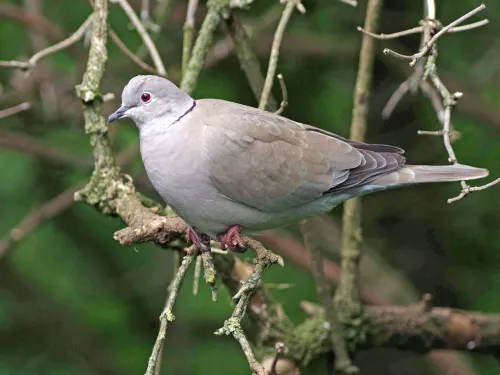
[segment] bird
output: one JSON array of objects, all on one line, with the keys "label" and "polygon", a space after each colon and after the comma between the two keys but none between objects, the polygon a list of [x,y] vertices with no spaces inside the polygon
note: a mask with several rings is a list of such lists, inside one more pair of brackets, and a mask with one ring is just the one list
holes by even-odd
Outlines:
[{"label": "bird", "polygon": [[152,75],[140,75],[132,78],[123,89],[121,106],[107,119],[108,124],[123,117],[132,119],[139,131],[141,157],[150,182],[159,195],[186,223],[189,229],[187,236],[201,251],[210,250],[210,239],[220,239],[221,248],[243,252],[243,243],[240,235],[250,235],[310,218],[327,212],[350,198],[398,187],[422,183],[469,180],[488,176],[488,170],[459,164],[441,166],[407,165],[401,148],[395,146],[357,142],[310,125],[300,123],[276,114],[233,102],[216,99],[194,99],[166,78]]}]

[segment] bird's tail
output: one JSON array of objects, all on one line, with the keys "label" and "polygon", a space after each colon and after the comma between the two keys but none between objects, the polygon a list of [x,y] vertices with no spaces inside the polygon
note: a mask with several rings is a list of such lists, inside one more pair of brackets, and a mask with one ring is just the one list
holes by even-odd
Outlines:
[{"label": "bird's tail", "polygon": [[370,183],[371,186],[382,188],[396,187],[402,185],[424,183],[458,181],[475,179],[485,177],[489,174],[488,170],[465,165],[455,164],[456,165],[437,166],[415,165],[404,165],[401,169],[380,177]]}]

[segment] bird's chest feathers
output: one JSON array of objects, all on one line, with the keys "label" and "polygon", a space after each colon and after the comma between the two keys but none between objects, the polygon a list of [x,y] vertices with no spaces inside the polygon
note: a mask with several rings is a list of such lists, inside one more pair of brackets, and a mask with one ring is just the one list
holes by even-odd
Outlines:
[{"label": "bird's chest feathers", "polygon": [[197,189],[204,175],[203,171],[201,152],[201,146],[195,141],[201,137],[195,133],[196,129],[184,129],[182,122],[157,131],[141,132],[141,153],[144,165],[149,178],[158,193],[175,208],[181,209],[192,201],[197,193]]}]

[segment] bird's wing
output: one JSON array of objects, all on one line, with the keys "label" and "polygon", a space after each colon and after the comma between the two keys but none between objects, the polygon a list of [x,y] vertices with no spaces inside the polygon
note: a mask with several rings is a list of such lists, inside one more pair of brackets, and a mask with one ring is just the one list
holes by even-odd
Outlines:
[{"label": "bird's wing", "polygon": [[205,127],[203,146],[203,155],[206,160],[211,183],[226,197],[263,211],[281,211],[310,202],[345,182],[348,178],[351,170],[366,164],[363,154],[344,140],[311,129],[286,118],[234,103],[215,101],[212,108],[203,120]]}]

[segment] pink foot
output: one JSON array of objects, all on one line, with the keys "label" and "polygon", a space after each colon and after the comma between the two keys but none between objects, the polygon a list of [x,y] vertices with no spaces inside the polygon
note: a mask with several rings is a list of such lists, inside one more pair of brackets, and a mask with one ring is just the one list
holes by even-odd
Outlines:
[{"label": "pink foot", "polygon": [[232,225],[226,233],[220,237],[221,249],[225,250],[227,248],[235,252],[245,252],[246,248],[244,243],[240,236],[240,232],[242,228],[240,225]]}]

